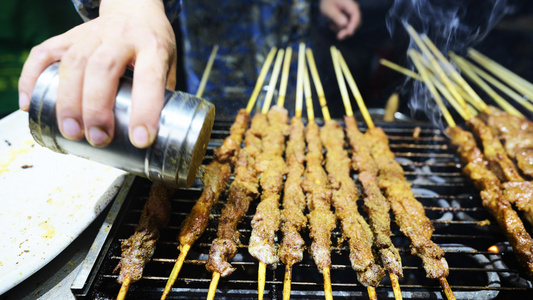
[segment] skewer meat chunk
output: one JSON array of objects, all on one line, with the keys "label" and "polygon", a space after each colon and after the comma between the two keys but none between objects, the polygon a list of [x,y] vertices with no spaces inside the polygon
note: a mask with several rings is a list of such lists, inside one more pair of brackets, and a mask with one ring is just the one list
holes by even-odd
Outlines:
[{"label": "skewer meat chunk", "polygon": [[483,145],[483,153],[489,164],[489,168],[498,176],[501,181],[519,182],[524,180],[520,175],[513,162],[509,158],[506,153],[505,150],[499,140],[494,137],[488,126],[486,126],[480,118],[475,117],[469,120],[468,119],[468,124],[480,139]]},{"label": "skewer meat chunk", "polygon": [[[519,210],[524,212],[524,215],[530,224],[533,224],[533,183],[529,181],[525,181],[523,182],[507,182],[502,184],[503,188],[503,196],[516,206]],[[511,198],[514,201],[510,201]]]},{"label": "skewer meat chunk", "polygon": [[178,238],[180,246],[187,245],[191,245],[201,236],[208,224],[210,211],[213,206],[218,200],[220,195],[225,189],[228,181],[231,175],[231,166],[234,165],[242,140],[243,135],[248,125],[249,116],[245,109],[241,109],[230,129],[230,135],[225,138],[221,146],[214,151],[214,158],[212,162],[206,166],[202,180],[204,187],[202,194],[193,207],[191,211],[182,223],[180,232]]},{"label": "skewer meat chunk", "polygon": [[374,287],[378,286],[385,274],[383,268],[377,263],[377,259],[372,250],[374,239],[373,234],[369,226],[364,219],[358,212],[357,200],[360,196],[354,181],[350,175],[351,168],[350,163],[351,161],[347,153],[344,149],[344,132],[342,127],[335,121],[328,121],[322,128],[320,133],[323,144],[327,151],[326,162],[326,168],[332,192],[332,201],[335,208],[335,213],[341,224],[343,237],[344,235],[348,241],[350,252],[350,259],[352,267],[356,272],[359,281],[366,287],[370,286]]},{"label": "skewer meat chunk", "polygon": [[255,169],[255,158],[262,152],[262,145],[261,138],[263,131],[267,124],[266,116],[262,114],[257,114],[252,119],[251,128],[245,132],[245,147],[239,152],[237,160],[235,164],[235,177],[230,187],[227,202],[220,216],[217,233],[217,237],[212,243],[206,268],[209,272],[218,272],[223,277],[230,275],[235,270],[229,262],[237,252],[237,247],[241,245],[239,231],[238,233],[237,226],[245,215],[248,210],[250,203],[259,195],[258,186],[258,180]]},{"label": "skewer meat chunk", "polygon": [[142,278],[144,267],[154,254],[157,241],[159,240],[160,234],[160,229],[164,227],[169,222],[171,214],[171,205],[169,198],[171,194],[174,190],[160,183],[154,183],[151,187],[148,199],[145,204],[138,224],[135,229],[135,233],[121,243],[121,258],[118,264],[114,270],[114,272],[120,271],[117,281],[121,285],[126,277],[130,277],[131,282],[136,282]]},{"label": "skewer meat chunk", "polygon": [[286,149],[286,160],[289,168],[284,188],[283,205],[283,209],[281,212],[281,230],[283,234],[283,238],[279,248],[278,255],[283,264],[288,266],[292,266],[302,260],[305,243],[299,232],[307,226],[307,220],[303,212],[306,205],[305,196],[301,187],[302,179],[305,169],[304,164],[305,154],[304,126],[300,118],[295,117],[291,119],[289,139]]},{"label": "skewer meat chunk", "polygon": [[359,172],[358,176],[364,195],[364,207],[369,217],[369,224],[374,236],[374,245],[378,250],[380,256],[384,266],[390,274],[394,274],[399,277],[403,277],[403,272],[400,255],[397,249],[393,244],[390,237],[391,233],[390,225],[391,221],[389,213],[390,209],[390,205],[386,198],[382,194],[377,181],[378,168],[371,154],[371,145],[366,135],[359,131],[355,117],[345,117],[346,133],[349,139],[351,146],[354,151],[353,156],[353,169]]},{"label": "skewer meat chunk", "polygon": [[526,175],[533,176],[533,122],[510,114],[500,110],[492,106],[489,106],[486,112],[481,113],[480,117],[491,130],[493,135],[501,140],[504,145],[505,150],[510,159],[515,159],[519,169]]},{"label": "skewer meat chunk", "polygon": [[533,279],[533,240],[525,228],[522,221],[512,207],[509,201],[502,195],[501,184],[497,176],[487,168],[488,163],[485,160],[472,134],[458,127],[447,128],[446,131],[450,138],[452,144],[458,148],[457,150],[461,157],[465,165],[463,171],[473,180],[474,184],[480,191],[483,206],[486,207],[496,220],[512,247],[517,258],[525,267],[529,277]]},{"label": "skewer meat chunk", "polygon": [[416,255],[421,258],[427,277],[435,279],[447,277],[449,272],[448,265],[444,257],[444,251],[436,244],[431,239],[434,228],[426,215],[422,205],[414,196],[410,184],[406,181],[402,167],[395,161],[394,156],[388,145],[388,138],[381,128],[377,127],[367,130],[368,135],[371,140],[372,150],[372,155],[379,169],[378,181],[381,188],[387,197],[396,218],[396,222],[400,228],[401,232],[411,241],[411,254]]},{"label": "skewer meat chunk", "polygon": [[310,252],[320,273],[326,268],[331,268],[331,233],[336,226],[336,220],[335,216],[331,210],[331,192],[328,186],[328,178],[322,166],[323,159],[322,152],[322,144],[320,140],[319,128],[316,123],[312,122],[308,124],[306,132],[306,138],[308,146],[308,151],[306,156],[307,166],[302,184],[302,188],[306,194],[307,206],[309,210],[308,218],[310,235],[313,241],[310,248]]},{"label": "skewer meat chunk", "polygon": [[283,108],[278,106],[273,106],[267,114],[268,124],[262,139],[263,147],[262,152],[256,159],[256,171],[260,176],[260,183],[262,190],[261,200],[256,209],[256,212],[251,223],[252,227],[252,231],[249,242],[248,250],[251,255],[263,263],[268,264],[276,265],[278,261],[277,251],[275,242],[276,234],[280,225],[280,218],[279,204],[280,194],[283,188],[284,178],[288,171],[286,164],[282,156],[285,149],[285,137],[287,134],[288,111]]}]

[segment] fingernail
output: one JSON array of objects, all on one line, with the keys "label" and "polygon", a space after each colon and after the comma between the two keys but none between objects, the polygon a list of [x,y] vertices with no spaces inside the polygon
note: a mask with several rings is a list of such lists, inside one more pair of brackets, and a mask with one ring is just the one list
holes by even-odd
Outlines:
[{"label": "fingernail", "polygon": [[29,97],[24,93],[20,93],[19,96],[19,108],[22,110],[27,110],[29,109],[30,101]]},{"label": "fingernail", "polygon": [[109,138],[109,136],[106,132],[101,129],[97,127],[91,127],[89,130],[89,142],[94,145],[96,146],[104,144]]},{"label": "fingernail", "polygon": [[79,124],[75,119],[71,118],[68,118],[64,119],[62,124],[63,132],[66,138],[73,139],[79,138],[81,132],[81,128]]},{"label": "fingernail", "polygon": [[138,126],[134,128],[132,136],[133,144],[138,148],[144,148],[148,146],[149,146],[149,135],[147,130],[145,126]]}]

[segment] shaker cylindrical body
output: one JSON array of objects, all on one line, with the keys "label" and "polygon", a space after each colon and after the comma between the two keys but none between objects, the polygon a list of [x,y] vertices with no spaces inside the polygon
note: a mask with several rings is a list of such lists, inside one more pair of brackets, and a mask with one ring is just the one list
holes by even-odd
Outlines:
[{"label": "shaker cylindrical body", "polygon": [[130,142],[128,128],[130,116],[132,83],[131,79],[124,77],[120,80],[114,109],[115,123],[114,138],[108,146],[102,147],[95,147],[89,144],[85,139],[74,141],[64,138],[60,133],[57,123],[55,109],[59,79],[58,72],[60,63],[54,63],[43,72],[38,79],[31,98],[29,113],[30,131],[37,143],[60,153],[71,154],[121,169],[140,176],[148,178],[153,181],[164,182],[174,187],[189,187],[193,182],[206,151],[214,121],[215,114],[213,104],[189,94],[177,91],[165,91],[165,104],[160,116],[159,129],[156,139],[150,147],[145,149],[138,149]]}]

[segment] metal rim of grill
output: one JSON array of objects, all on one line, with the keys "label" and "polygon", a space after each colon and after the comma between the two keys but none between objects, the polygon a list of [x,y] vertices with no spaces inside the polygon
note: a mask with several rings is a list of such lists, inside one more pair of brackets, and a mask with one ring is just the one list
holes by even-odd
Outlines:
[{"label": "metal rim of grill", "polygon": [[[382,127],[389,138],[390,147],[405,171],[406,177],[411,184],[416,198],[424,205],[427,216],[431,219],[435,229],[432,239],[445,250],[450,272],[447,279],[457,299],[503,299],[533,295],[533,288],[520,267],[493,218],[481,205],[479,193],[462,173],[459,159],[442,130],[425,123],[384,123],[375,125]],[[73,294],[80,299],[114,299],[120,288],[113,271],[120,258],[120,242],[133,234],[148,194],[151,182],[137,177],[133,182],[126,197],[113,207],[108,217],[111,221],[104,224],[105,232],[97,239],[87,260],[86,271],[79,275],[72,287]],[[171,221],[162,231],[154,256],[146,266],[141,280],[132,284],[127,294],[127,299],[159,299],[179,253],[177,238],[180,225],[202,192],[201,180],[199,176],[191,188],[178,190],[171,199],[173,209]],[[224,206],[227,194],[223,194],[218,204],[212,209],[208,227],[196,243],[192,246],[178,278],[169,295],[168,299],[205,299],[211,279],[211,273],[205,270],[210,244],[215,237],[220,212]],[[229,276],[220,280],[215,299],[257,298],[257,260],[249,254],[246,247],[251,230],[250,222],[255,212],[256,200],[239,226],[242,245],[231,264],[238,269]],[[437,279],[427,279],[420,259],[410,254],[409,241],[399,230],[391,214],[392,241],[401,253],[404,275],[399,281],[404,299],[446,299]],[[334,298],[368,297],[366,290],[357,280],[348,258],[349,251],[345,243],[341,243],[341,233],[338,225],[332,235],[333,243],[331,277]],[[293,266],[291,299],[324,299],[322,275],[318,272],[310,254],[305,250],[303,261]],[[282,299],[284,264],[279,264],[276,269],[267,269],[265,299]],[[229,133],[229,128],[233,120],[216,120],[203,166],[211,161],[213,151]],[[377,299],[395,299],[387,275],[376,289]],[[496,255],[486,250],[496,243],[502,251]],[[305,229],[302,233],[308,247],[311,242]],[[419,138],[413,137],[413,132],[416,127],[421,127]],[[360,198],[358,202],[362,215],[367,216],[362,209],[363,202]],[[363,124],[359,124],[361,131],[367,130]]]}]

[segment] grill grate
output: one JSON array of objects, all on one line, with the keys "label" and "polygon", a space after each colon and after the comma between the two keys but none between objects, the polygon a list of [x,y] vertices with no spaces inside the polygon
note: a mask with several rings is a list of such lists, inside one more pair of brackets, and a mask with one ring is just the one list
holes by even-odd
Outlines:
[{"label": "grill grate", "polygon": [[[422,202],[435,228],[433,240],[445,249],[450,269],[448,280],[457,299],[505,299],[511,296],[522,297],[533,295],[533,289],[528,281],[521,279],[522,273],[510,249],[501,243],[505,238],[488,212],[480,206],[479,194],[461,173],[459,160],[442,131],[427,124],[408,123],[394,124],[376,124],[383,128],[389,137],[391,148],[404,169],[418,200]],[[112,273],[120,258],[120,242],[132,235],[149,192],[150,182],[144,179],[136,178],[118,215],[88,279],[83,288],[72,288],[77,298],[115,299],[120,287],[116,282],[117,275]],[[202,192],[201,182],[198,178],[192,188],[178,190],[172,198],[173,214],[169,225],[162,230],[160,240],[152,260],[145,268],[143,279],[131,285],[127,297],[131,299],[159,299],[178,254],[176,237],[181,223]],[[205,270],[210,244],[216,236],[217,221],[226,199],[225,193],[213,209],[207,230],[192,247],[168,299],[205,299],[212,274]],[[227,278],[221,278],[216,295],[217,299],[244,299],[257,298],[257,261],[249,255],[246,247],[251,230],[250,223],[257,203],[253,203],[248,214],[239,227],[242,245],[232,263],[238,269]],[[402,258],[404,277],[399,280],[404,299],[445,299],[438,281],[426,278],[419,258],[410,254],[408,241],[393,222],[391,226],[393,243],[398,247]],[[337,243],[341,237],[338,226],[332,237],[336,246],[332,251],[333,265],[331,269],[333,296],[337,298],[367,297],[366,288],[357,282],[355,272],[351,269],[346,245]],[[303,261],[293,267],[292,299],[324,299],[322,275],[318,273],[311,256],[305,252]],[[265,299],[282,299],[284,267],[280,264],[277,269],[267,269]],[[217,120],[204,164],[212,159],[213,151],[227,135],[231,120]],[[379,299],[394,299],[389,279],[385,277],[376,292]],[[501,254],[492,254],[486,249],[497,243],[503,245]],[[421,127],[420,138],[413,138],[413,131],[417,126]],[[308,232],[304,230],[303,235],[309,244]],[[364,125],[359,124],[364,132]]]}]

